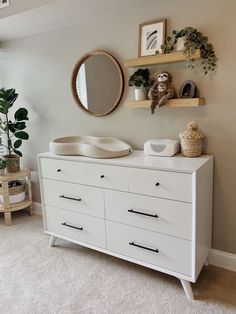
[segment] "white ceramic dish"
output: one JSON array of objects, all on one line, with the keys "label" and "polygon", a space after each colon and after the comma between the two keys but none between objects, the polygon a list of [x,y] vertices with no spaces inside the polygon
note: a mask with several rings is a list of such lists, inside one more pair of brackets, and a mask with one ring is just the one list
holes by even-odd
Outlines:
[{"label": "white ceramic dish", "polygon": [[49,143],[50,151],[57,155],[80,155],[95,158],[112,158],[124,156],[129,155],[132,151],[131,146],[119,139],[111,137],[104,137],[82,136],[72,136],[68,137],[64,137],[55,139]]}]

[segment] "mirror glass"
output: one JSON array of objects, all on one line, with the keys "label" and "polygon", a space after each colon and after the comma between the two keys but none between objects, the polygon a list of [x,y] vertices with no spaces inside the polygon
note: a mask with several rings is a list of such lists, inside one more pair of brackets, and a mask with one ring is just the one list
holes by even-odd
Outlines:
[{"label": "mirror glass", "polygon": [[113,56],[103,51],[94,51],[83,56],[76,65],[72,77],[72,89],[74,97],[79,106],[88,113],[95,116],[101,116],[106,115],[115,109],[122,97],[124,84],[123,79],[123,74],[119,64]]}]

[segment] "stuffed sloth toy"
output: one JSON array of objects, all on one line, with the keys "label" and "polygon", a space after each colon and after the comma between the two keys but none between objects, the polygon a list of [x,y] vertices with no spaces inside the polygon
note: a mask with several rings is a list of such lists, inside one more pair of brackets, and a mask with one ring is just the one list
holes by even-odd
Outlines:
[{"label": "stuffed sloth toy", "polygon": [[156,79],[148,94],[148,96],[151,100],[151,104],[150,109],[151,107],[151,113],[154,114],[155,108],[163,106],[167,103],[168,99],[172,98],[175,96],[175,92],[173,87],[171,83],[171,77],[169,73],[167,72],[163,72],[158,74]]}]

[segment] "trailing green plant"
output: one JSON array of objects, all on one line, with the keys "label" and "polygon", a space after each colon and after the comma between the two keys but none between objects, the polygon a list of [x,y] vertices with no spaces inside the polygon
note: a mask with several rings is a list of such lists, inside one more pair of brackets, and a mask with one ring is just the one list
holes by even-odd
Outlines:
[{"label": "trailing green plant", "polygon": [[191,70],[195,69],[194,61],[190,56],[197,50],[195,49],[200,49],[200,54],[202,61],[202,68],[206,76],[210,72],[215,71],[216,67],[217,58],[214,50],[214,46],[208,42],[208,37],[205,36],[195,28],[191,27],[186,27],[180,30],[172,30],[173,37],[167,36],[165,43],[161,47],[163,53],[169,53],[174,50],[174,48],[177,42],[178,38],[185,37],[184,50],[183,52],[186,58],[187,67]]},{"label": "trailing green plant", "polygon": [[[161,49],[162,53],[167,54],[165,53],[170,53],[174,50],[176,42],[177,42],[177,39],[170,37],[172,36],[167,36],[164,44],[161,45]],[[157,49],[156,54],[158,54],[161,52],[158,50]]]},{"label": "trailing green plant", "polygon": [[200,49],[200,55],[202,59],[202,64],[205,75],[206,75],[210,72],[214,71],[216,68],[216,64],[217,58],[215,54],[214,47],[211,43],[208,42],[208,37],[205,36],[200,32],[196,29],[192,27],[185,27],[179,31],[175,30],[174,29],[173,34],[175,37],[177,43],[177,39],[181,37],[185,37],[184,49],[184,53],[188,59],[187,62],[188,67],[191,69],[195,68],[193,61],[191,58],[191,54],[195,52],[196,49]]},{"label": "trailing green plant", "polygon": [[4,159],[0,158],[0,169],[5,169],[9,163],[9,161]]},{"label": "trailing green plant", "polygon": [[8,117],[11,109],[19,95],[15,91],[15,89],[8,89],[2,88],[0,91],[0,111],[1,115],[0,120],[0,130],[2,134],[5,133],[7,137],[7,145],[2,144],[2,139],[0,139],[0,145],[6,147],[10,156],[14,153],[22,157],[22,153],[19,150],[22,144],[22,140],[28,140],[29,136],[27,132],[23,131],[26,127],[26,122],[24,122],[28,120],[28,110],[22,107],[16,110],[14,114],[14,119],[12,120]]},{"label": "trailing green plant", "polygon": [[144,69],[140,68],[131,75],[129,79],[128,84],[130,86],[134,86],[140,88],[144,88],[149,87],[152,85],[152,81],[150,79],[150,72],[148,69]]}]

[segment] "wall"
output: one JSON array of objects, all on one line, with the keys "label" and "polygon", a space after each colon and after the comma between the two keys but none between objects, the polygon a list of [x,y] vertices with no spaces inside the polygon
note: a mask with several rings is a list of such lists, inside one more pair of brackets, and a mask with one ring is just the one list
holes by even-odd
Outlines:
[{"label": "wall", "polygon": [[[1,50],[0,58],[6,87],[14,86],[20,94],[19,104],[25,105],[30,108],[30,141],[24,144],[24,164],[36,170],[36,154],[47,150],[50,139],[61,136],[77,134],[85,135],[107,135],[119,137],[130,143],[136,148],[142,148],[145,140],[152,138],[177,138],[189,120],[197,120],[207,139],[207,153],[215,155],[213,234],[213,248],[236,253],[236,230],[235,226],[236,216],[235,206],[236,202],[235,188],[236,184],[236,143],[235,79],[236,65],[235,59],[236,39],[234,32],[235,24],[236,0],[200,0],[196,1],[178,0],[178,5],[173,0],[165,0],[141,8],[135,9],[122,15],[117,15],[62,29],[36,35],[4,43]],[[191,25],[196,27],[207,35],[215,47],[218,58],[218,69],[214,78],[208,79],[198,74],[187,72],[183,63],[158,67],[160,71],[165,69],[171,73],[177,90],[185,79],[194,79],[198,86],[202,96],[206,97],[206,106],[200,108],[178,109],[164,108],[155,115],[151,116],[149,110],[125,108],[125,101],[127,97],[131,98],[132,90],[126,89],[120,106],[111,114],[102,118],[91,117],[78,108],[73,99],[70,86],[70,80],[73,67],[77,60],[86,52],[95,49],[102,49],[113,53],[123,65],[123,60],[135,57],[137,53],[138,33],[138,25],[143,22],[164,17],[168,18],[168,30]],[[34,197],[36,201],[40,201],[38,184],[34,183]],[[124,68],[127,83],[128,73]]]},{"label": "wall", "polygon": [[49,3],[54,1],[56,0],[33,0],[35,1],[29,0],[10,0],[10,6],[8,7],[6,7],[0,10],[0,18],[1,18],[13,15],[21,12],[35,8]]}]

